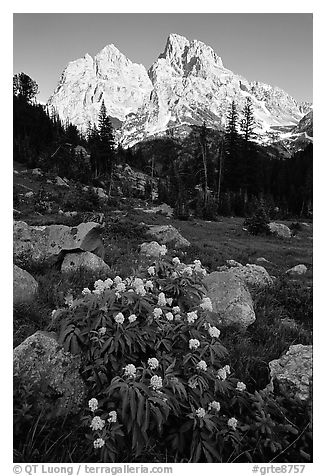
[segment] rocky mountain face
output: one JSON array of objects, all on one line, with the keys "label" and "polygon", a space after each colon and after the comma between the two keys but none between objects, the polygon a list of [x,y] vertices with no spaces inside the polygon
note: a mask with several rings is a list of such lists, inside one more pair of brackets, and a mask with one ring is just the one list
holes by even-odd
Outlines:
[{"label": "rocky mountain face", "polygon": [[82,130],[86,130],[88,122],[96,123],[101,103],[103,99],[109,115],[117,119],[119,124],[118,137],[122,146],[130,146],[145,138],[161,134],[172,128],[176,134],[183,135],[192,124],[200,125],[205,121],[208,127],[221,128],[225,127],[227,115],[231,103],[234,99],[241,114],[248,96],[252,100],[258,135],[267,140],[272,130],[274,138],[285,126],[295,127],[311,107],[306,103],[299,103],[284,91],[260,82],[250,82],[224,67],[222,60],[211,48],[200,41],[195,40],[189,41],[185,37],[175,34],[170,34],[163,52],[146,73],[145,66],[133,63],[128,59],[113,45],[108,45],[93,58],[89,55],[68,64],[53,95],[49,99],[47,106],[55,108],[63,120],[68,119]]}]

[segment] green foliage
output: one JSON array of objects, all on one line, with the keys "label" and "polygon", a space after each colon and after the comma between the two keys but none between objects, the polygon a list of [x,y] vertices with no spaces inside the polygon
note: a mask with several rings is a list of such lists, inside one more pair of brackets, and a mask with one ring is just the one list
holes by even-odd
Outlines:
[{"label": "green foliage", "polygon": [[90,211],[99,211],[101,208],[101,203],[99,198],[95,191],[91,188],[84,190],[82,186],[78,185],[64,194],[62,202],[62,207],[64,210],[71,211],[87,212]]}]

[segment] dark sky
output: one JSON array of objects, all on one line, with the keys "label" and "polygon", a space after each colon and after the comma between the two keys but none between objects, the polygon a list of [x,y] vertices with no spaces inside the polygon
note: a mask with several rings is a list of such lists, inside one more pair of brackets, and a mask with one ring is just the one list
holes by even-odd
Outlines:
[{"label": "dark sky", "polygon": [[249,80],[258,80],[281,88],[298,100],[312,101],[312,59],[313,35],[312,14],[304,13],[149,13],[120,14],[112,13],[97,14],[93,13],[25,13],[15,13],[14,18],[14,73],[24,72],[36,80],[40,88],[39,100],[46,101],[55,88],[62,72],[68,62],[83,56],[86,52],[93,56],[106,45],[112,43],[133,62],[142,63],[147,69],[163,50],[169,33],[178,33],[190,39],[200,40],[211,46],[218,55],[222,57],[224,66]]}]

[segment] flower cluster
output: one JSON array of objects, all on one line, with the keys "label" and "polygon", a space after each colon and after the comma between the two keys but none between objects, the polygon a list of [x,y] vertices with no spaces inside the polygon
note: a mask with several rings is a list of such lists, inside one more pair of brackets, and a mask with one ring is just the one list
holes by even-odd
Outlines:
[{"label": "flower cluster", "polygon": [[246,384],[240,381],[238,383],[237,381],[237,385],[236,389],[240,391],[241,392],[245,390],[246,390]]},{"label": "flower cluster", "polygon": [[192,349],[197,349],[200,345],[200,343],[198,339],[190,339],[189,342],[189,348]]},{"label": "flower cluster", "polygon": [[136,368],[134,364],[127,364],[125,368],[124,366],[124,374],[125,376],[135,378],[136,376]]},{"label": "flower cluster", "polygon": [[195,411],[197,417],[200,418],[204,418],[206,414],[205,410],[203,409],[205,408],[201,408],[201,407],[197,409],[196,412]]},{"label": "flower cluster", "polygon": [[98,409],[98,400],[95,398],[93,398],[89,400],[88,405],[91,411],[94,412]]},{"label": "flower cluster", "polygon": [[208,408],[209,410],[213,410],[217,412],[219,412],[221,407],[219,402],[215,401],[213,401],[209,403]]},{"label": "flower cluster", "polygon": [[157,368],[158,368],[159,364],[159,361],[155,358],[149,358],[148,360],[148,364],[151,370],[153,370]]},{"label": "flower cluster", "polygon": [[215,338],[219,338],[220,334],[220,330],[216,327],[214,326],[210,326],[209,324],[208,332],[210,336],[210,337]]},{"label": "flower cluster", "polygon": [[154,308],[153,312],[154,318],[156,318],[160,317],[163,313],[162,309],[160,308]]},{"label": "flower cluster", "polygon": [[200,305],[201,309],[206,310],[212,312],[213,310],[213,308],[211,300],[209,297],[204,297]]},{"label": "flower cluster", "polygon": [[135,314],[131,314],[128,318],[129,322],[132,323],[136,321],[137,320],[137,316]]},{"label": "flower cluster", "polygon": [[187,320],[189,324],[194,323],[197,319],[198,318],[197,311],[191,311],[193,312],[188,312],[187,315]]},{"label": "flower cluster", "polygon": [[105,420],[101,419],[102,418],[98,416],[94,416],[90,425],[91,429],[94,431],[98,430],[102,430],[104,428],[105,424]]},{"label": "flower cluster", "polygon": [[110,411],[109,414],[108,422],[110,423],[114,423],[117,422],[117,412],[113,410],[114,411]]},{"label": "flower cluster", "polygon": [[201,370],[206,371],[207,369],[207,363],[203,360],[202,360],[198,362],[197,366],[196,366],[198,370]]},{"label": "flower cluster", "polygon": [[233,429],[233,430],[237,430],[236,429],[238,423],[238,420],[235,418],[233,417],[229,419],[227,423],[229,427]]},{"label": "flower cluster", "polygon": [[152,386],[154,390],[162,388],[163,384],[162,383],[162,378],[159,376],[155,375],[151,378],[150,382],[150,386]]},{"label": "flower cluster", "polygon": [[102,448],[104,446],[105,442],[102,438],[97,438],[93,443],[94,448],[97,449]]},{"label": "flower cluster", "polygon": [[160,294],[159,292],[158,299],[158,303],[157,301],[158,306],[166,306],[166,300],[165,295],[162,291]]},{"label": "flower cluster", "polygon": [[231,372],[230,373],[230,369],[229,365],[225,365],[222,369],[221,367],[217,372],[217,375],[219,379],[224,381]]},{"label": "flower cluster", "polygon": [[115,317],[114,319],[117,324],[123,324],[124,320],[125,320],[124,316],[120,311]]}]

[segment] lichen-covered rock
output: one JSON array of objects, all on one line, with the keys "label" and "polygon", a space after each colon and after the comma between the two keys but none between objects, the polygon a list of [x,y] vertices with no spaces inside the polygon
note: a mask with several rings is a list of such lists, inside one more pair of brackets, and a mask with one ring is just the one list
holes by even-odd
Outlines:
[{"label": "lichen-covered rock", "polygon": [[274,360],[269,363],[271,381],[268,387],[271,391],[274,387],[275,381],[279,385],[286,389],[289,394],[302,400],[308,400],[311,395],[312,375],[313,353],[312,345],[306,345],[299,344],[290,346],[289,350],[281,358]]},{"label": "lichen-covered rock", "polygon": [[283,224],[272,222],[268,224],[268,225],[270,232],[274,234],[278,237],[283,238],[291,238],[292,235],[291,232],[290,228]]},{"label": "lichen-covered rock", "polygon": [[67,253],[64,258],[61,267],[61,272],[69,272],[74,271],[78,269],[83,269],[91,271],[95,273],[98,272],[109,272],[110,268],[103,260],[93,253],[86,251],[87,252],[71,253]]},{"label": "lichen-covered rock", "polygon": [[26,271],[14,265],[13,270],[13,305],[32,302],[35,298],[38,292],[38,284],[36,280]]},{"label": "lichen-covered rock", "polygon": [[240,265],[240,266],[233,267],[228,271],[236,276],[240,278],[250,287],[264,288],[273,284],[273,281],[269,274],[265,268],[261,266],[253,264],[248,264],[245,266]]},{"label": "lichen-covered rock", "polygon": [[86,387],[79,373],[81,361],[79,356],[74,356],[64,350],[57,342],[55,333],[50,333],[39,331],[28,338],[14,349],[13,358],[13,365],[14,375],[20,384],[30,385],[32,382],[34,389],[43,389],[34,396],[40,409],[46,409],[50,405],[53,407],[55,415],[65,415],[69,413],[77,413],[83,403],[86,396]]},{"label": "lichen-covered rock", "polygon": [[155,257],[155,258],[166,255],[167,249],[165,245],[161,245],[155,241],[151,241],[153,242],[145,242],[140,245],[140,252],[145,255],[149,257]]},{"label": "lichen-covered rock", "polygon": [[203,278],[203,283],[207,290],[207,296],[211,299],[213,307],[213,312],[218,313],[217,324],[230,325],[235,325],[240,328],[245,329],[255,321],[255,315],[252,298],[248,289],[243,280],[229,272],[214,272],[209,274]]},{"label": "lichen-covered rock", "polygon": [[303,264],[299,264],[286,271],[286,275],[287,274],[291,276],[303,275],[304,274],[307,272],[307,267]]},{"label": "lichen-covered rock", "polygon": [[190,242],[182,236],[176,228],[170,225],[152,225],[146,233],[156,239],[159,243],[174,246],[175,248],[190,247]]},{"label": "lichen-covered rock", "polygon": [[91,252],[102,258],[104,257],[104,247],[101,238],[102,227],[98,223],[92,222],[82,223],[75,227],[71,227],[63,225],[52,225],[44,227],[32,227],[21,221],[14,221],[14,228],[13,238],[14,246],[14,259],[19,262],[30,261],[40,263],[52,264],[58,260],[67,251],[75,251],[79,250]]}]

